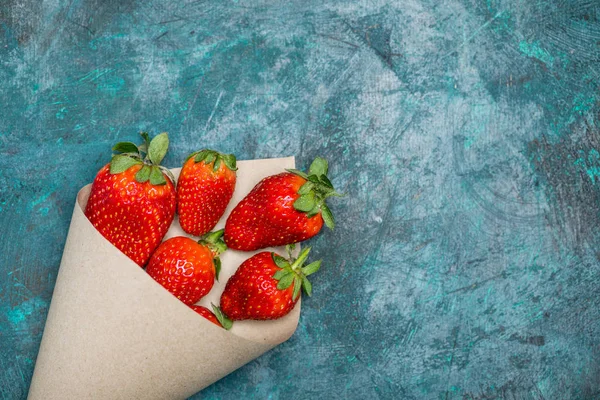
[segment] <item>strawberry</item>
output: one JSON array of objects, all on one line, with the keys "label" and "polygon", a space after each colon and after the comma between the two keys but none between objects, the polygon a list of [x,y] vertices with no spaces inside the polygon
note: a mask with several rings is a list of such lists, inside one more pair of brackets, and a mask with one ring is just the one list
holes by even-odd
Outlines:
[{"label": "strawberry", "polygon": [[[176,193],[174,185],[174,179],[168,170],[159,165],[168,150],[169,140],[166,133],[159,134],[151,142],[147,133],[141,133],[146,143],[138,147],[132,142],[120,142],[113,147],[114,151],[124,153],[113,156],[111,162],[101,169],[94,180],[85,210],[85,215],[100,233],[115,246],[140,266],[145,264],[154,250],[160,243],[169,228],[174,217],[176,205]],[[141,153],[147,153],[144,159]]]},{"label": "strawberry", "polygon": [[212,230],[222,216],[233,194],[236,182],[236,157],[231,154],[223,154],[210,150],[203,150],[191,154],[184,163],[179,177],[177,190],[179,222],[184,231],[195,236],[200,236]]},{"label": "strawberry", "polygon": [[[226,329],[230,329],[232,325],[232,321],[223,316],[222,313],[218,318],[219,311],[215,310],[217,314],[217,316],[207,308],[202,306],[196,305],[191,305],[190,308],[199,314],[213,323],[218,326]],[[215,307],[213,304],[213,310]]]},{"label": "strawberry", "polygon": [[321,260],[302,266],[311,248],[305,248],[297,259],[293,259],[290,254],[289,260],[270,252],[260,252],[243,262],[232,277],[228,281],[220,300],[220,311],[232,321],[245,319],[264,320],[280,319],[291,311],[299,298],[301,287],[309,297],[312,293],[312,286],[306,277],[320,269]]},{"label": "strawberry", "polygon": [[171,238],[162,243],[154,253],[151,258],[146,269],[148,274],[170,292],[184,303],[188,305],[194,304],[208,293],[214,285],[215,276],[218,280],[221,264],[218,255],[227,249],[222,239],[223,229],[206,235],[197,242],[189,238],[181,236]]},{"label": "strawberry", "polygon": [[339,196],[327,176],[328,165],[325,159],[317,157],[311,165],[308,174],[292,169],[280,174],[267,177],[260,181],[244,199],[235,207],[226,221],[225,234],[225,241],[228,247],[237,250],[250,251],[272,246],[284,245],[299,242],[315,236],[321,229],[324,222],[330,229],[334,229],[334,218],[325,201],[329,196]]}]

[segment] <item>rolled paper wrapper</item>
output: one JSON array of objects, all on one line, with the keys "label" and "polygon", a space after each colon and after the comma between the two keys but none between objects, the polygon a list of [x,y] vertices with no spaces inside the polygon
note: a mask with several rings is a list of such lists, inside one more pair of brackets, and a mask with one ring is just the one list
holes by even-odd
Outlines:
[{"label": "rolled paper wrapper", "polygon": [[[297,327],[300,311],[300,300],[290,314],[276,321],[236,321],[231,331],[226,331],[194,312],[157,283],[141,268],[106,240],[85,217],[84,211],[91,187],[87,184],[78,195],[28,396],[29,400],[76,399],[185,399],[288,339]],[[282,172],[286,168],[294,168],[294,157],[289,158],[240,161],[238,165],[236,190],[225,214],[215,229],[222,228],[233,207],[264,177]],[[210,302],[217,304],[227,281],[243,261],[257,252],[228,251],[221,255],[222,267],[220,278],[209,294],[198,303],[211,309]],[[185,234],[176,218],[165,238]],[[284,255],[284,248],[267,249]],[[173,169],[176,176],[180,169]]]}]

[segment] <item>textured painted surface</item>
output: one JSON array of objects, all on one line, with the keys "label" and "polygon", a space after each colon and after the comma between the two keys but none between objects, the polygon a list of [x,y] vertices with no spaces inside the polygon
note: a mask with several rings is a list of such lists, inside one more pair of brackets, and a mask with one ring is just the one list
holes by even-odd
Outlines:
[{"label": "textured painted surface", "polygon": [[237,154],[240,159],[294,155],[303,168],[318,154],[330,158],[333,183],[350,195],[332,204],[339,227],[309,242],[326,266],[313,278],[314,297],[304,303],[300,326],[292,339],[194,397],[207,399],[272,398],[533,399],[600,398],[600,212],[600,154],[599,117],[600,5],[593,0],[527,1],[414,0],[345,2],[199,1],[2,0],[0,8],[0,398],[20,399],[26,396],[77,190],[108,160],[110,145],[118,140],[133,140],[141,129],[170,132],[173,144],[165,165],[178,166],[189,151],[206,146]]}]

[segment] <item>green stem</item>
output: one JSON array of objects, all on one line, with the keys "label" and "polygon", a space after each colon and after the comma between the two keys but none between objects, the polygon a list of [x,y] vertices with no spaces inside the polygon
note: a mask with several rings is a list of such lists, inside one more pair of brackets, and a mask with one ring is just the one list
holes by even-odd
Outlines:
[{"label": "green stem", "polygon": [[224,229],[223,229],[212,232],[210,232],[201,237],[198,243],[206,246],[214,253],[215,257],[217,257],[228,249],[223,239]]},{"label": "green stem", "polygon": [[224,229],[223,229],[212,232],[211,232],[203,236],[202,239],[203,240],[209,243],[215,243],[222,237],[224,233]]},{"label": "green stem", "polygon": [[307,258],[309,253],[311,249],[310,247],[305,247],[302,251],[297,259],[292,263],[291,268],[293,271],[297,272]]}]

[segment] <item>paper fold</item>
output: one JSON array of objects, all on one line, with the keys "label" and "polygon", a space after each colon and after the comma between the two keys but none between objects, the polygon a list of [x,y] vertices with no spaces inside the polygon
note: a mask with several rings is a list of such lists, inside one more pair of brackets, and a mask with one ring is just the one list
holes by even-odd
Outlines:
[{"label": "paper fold", "polygon": [[[194,312],[158,284],[143,270],[100,235],[83,213],[91,185],[87,185],[79,192],[72,219],[28,397],[32,399],[185,399],[289,338],[297,328],[300,304],[287,316],[277,321],[236,321],[233,331],[225,331]],[[238,162],[238,183],[232,201],[220,223],[221,227],[232,208],[264,177],[294,167],[294,158],[245,161]],[[221,280],[199,304],[209,305],[212,300],[216,305],[227,280],[235,271],[241,262],[253,254],[228,250],[222,257],[223,267]],[[167,237],[184,234],[175,220]]]}]

